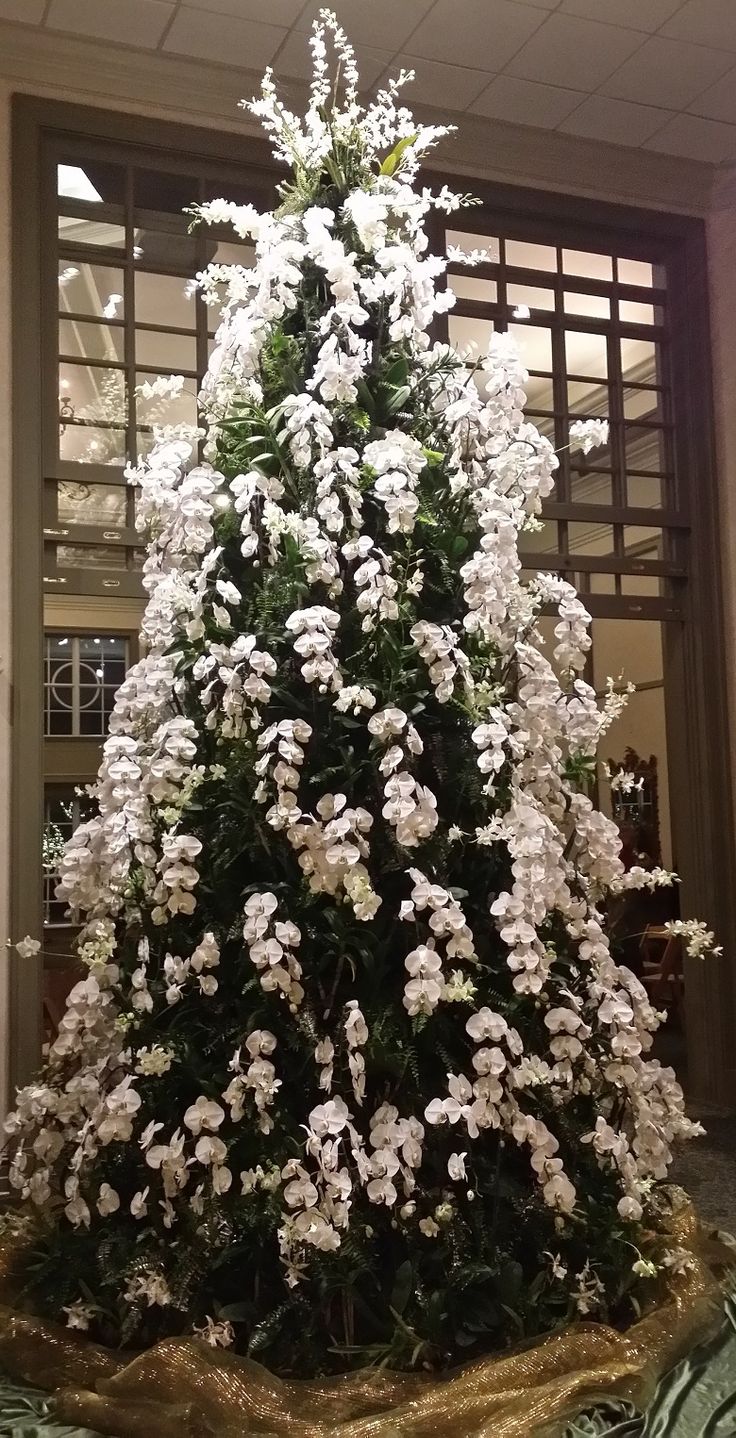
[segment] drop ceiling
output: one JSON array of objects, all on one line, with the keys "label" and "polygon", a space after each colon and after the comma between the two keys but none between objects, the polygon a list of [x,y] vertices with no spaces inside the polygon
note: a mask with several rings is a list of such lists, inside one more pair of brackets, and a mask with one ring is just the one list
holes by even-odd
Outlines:
[{"label": "drop ceiling", "polygon": [[[334,7],[355,44],[365,87],[372,87],[401,66],[415,68],[414,99],[421,104],[720,165],[736,163],[736,0],[335,0]],[[109,46],[160,54],[162,67],[171,58],[182,56],[251,73],[271,64],[283,81],[304,81],[310,71],[306,36],[321,0],[0,0],[0,54],[3,27],[94,39]]]}]

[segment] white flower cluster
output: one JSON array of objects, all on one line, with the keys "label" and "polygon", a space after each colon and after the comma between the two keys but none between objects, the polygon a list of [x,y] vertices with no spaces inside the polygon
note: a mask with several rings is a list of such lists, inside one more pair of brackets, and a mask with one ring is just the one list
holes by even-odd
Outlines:
[{"label": "white flower cluster", "polygon": [[381,439],[368,443],[363,453],[363,461],[375,474],[374,492],[386,510],[388,533],[411,533],[419,507],[419,502],[415,493],[417,480],[427,463],[422,445],[415,438],[395,429]]},{"label": "white flower cluster", "polygon": [[579,451],[587,455],[591,450],[608,444],[609,424],[607,420],[599,419],[575,420],[569,427],[570,452]]},{"label": "white flower cluster", "polygon": [[[602,708],[581,675],[590,646],[589,617],[571,585],[551,575],[523,584],[518,540],[552,490],[557,459],[548,441],[523,419],[525,371],[509,335],[494,334],[486,353],[467,364],[426,330],[453,297],[436,285],[446,262],[428,256],[424,222],[433,204],[451,208],[456,197],[416,192],[411,185],[421,153],[443,132],[416,125],[391,84],[366,111],[358,104],[353,56],[336,28],[346,99],[325,118],[329,89],[321,23],[314,34],[315,80],[303,122],[283,108],[268,77],[255,111],[298,174],[318,177],[336,145],[361,156],[361,175],[336,211],[307,201],[271,216],[213,200],[199,214],[254,242],[254,267],[217,268],[224,310],[203,393],[211,458],[233,412],[257,416],[257,443],[232,482],[196,456],[192,440],[166,438],[131,477],[142,485],[137,521],[152,537],[144,572],[143,656],[118,692],[95,793],[99,812],[77,830],[61,862],[60,895],[87,917],[79,949],[87,974],[72,990],[43,1078],[23,1089],[6,1128],[16,1142],[9,1176],[22,1197],[43,1207],[53,1196],[72,1225],[85,1229],[125,1207],[136,1221],[174,1225],[184,1204],[197,1216],[231,1190],[238,1125],[276,1145],[288,1072],[284,1027],[307,1052],[304,1112],[287,1114],[302,1147],[239,1172],[242,1195],[279,1203],[278,1241],[289,1285],[306,1276],[309,1250],[337,1250],[362,1195],[408,1222],[422,1208],[422,1160],[445,1124],[462,1136],[441,1171],[464,1186],[490,1130],[519,1151],[560,1235],[585,1197],[564,1169],[553,1115],[580,1098],[595,1103],[596,1125],[582,1140],[620,1186],[619,1219],[638,1223],[652,1183],[666,1175],[673,1142],[692,1132],[674,1074],[647,1057],[658,1019],[639,980],[613,963],[599,910],[607,893],[674,882],[664,870],[623,872],[616,830],[569,775],[589,760],[626,698],[612,682]],[[266,884],[242,864],[245,904],[228,929],[205,910],[207,852],[196,830],[202,794],[227,790],[233,770],[263,816],[263,845],[304,876],[300,903],[346,930],[355,917],[367,942],[404,920],[417,931],[397,952],[406,1030],[418,1031],[449,1003],[466,1055],[412,1114],[401,1093],[375,1107],[369,1066],[376,1029],[348,948],[338,959],[333,995],[313,981],[311,921],[295,924],[277,863]],[[149,1091],[172,1085],[179,1052],[175,1026],[143,1039],[136,1030],[175,1004],[214,1000],[202,1021],[223,1001],[225,964],[244,957],[259,1009],[227,1046],[228,1072],[163,1123],[150,1118]],[[311,364],[294,393],[267,409],[264,346],[286,341],[310,273],[328,298],[310,328]],[[438,581],[430,551],[435,487],[471,543],[457,572],[458,615],[434,604]],[[433,738],[452,721],[459,759],[474,755],[478,804],[464,834],[461,812],[446,813]],[[390,426],[373,424],[365,404],[379,329],[407,361],[393,390]],[[97,1156],[112,1145],[135,1146],[146,1179],[130,1201],[94,1175]],[[278,577],[286,556],[296,578],[277,620],[258,621],[248,585]],[[154,1267],[125,1279],[124,1302],[140,1307],[172,1303],[166,1280]],[[343,776],[318,779],[322,722],[340,729],[352,751]],[[707,926],[686,918],[668,926],[694,956],[719,951]],[[454,1206],[442,1191],[417,1221],[422,1238],[435,1239],[453,1222]],[[581,1314],[599,1305],[600,1281],[588,1263],[569,1283]],[[468,903],[446,876],[471,843],[474,891]],[[570,447],[606,443],[605,421],[573,423]],[[543,605],[557,611],[551,659],[546,658],[537,618]],[[421,402],[432,449],[411,433],[403,411]],[[231,1342],[229,1324],[208,1318],[199,1333],[213,1345]],[[397,900],[397,880],[417,849],[410,899]],[[66,1307],[69,1325],[84,1327],[93,1313],[84,1301]],[[489,979],[529,1023],[500,1014]],[[568,1276],[559,1258],[548,1254],[556,1282]],[[32,958],[38,941],[21,939],[17,952]]]},{"label": "white flower cluster", "polygon": [[279,903],[271,892],[252,894],[246,902],[243,934],[251,960],[259,972],[261,986],[265,992],[277,992],[283,995],[294,1012],[304,999],[304,990],[301,984],[302,968],[293,951],[301,944],[301,931],[291,920],[281,921],[273,918]]}]

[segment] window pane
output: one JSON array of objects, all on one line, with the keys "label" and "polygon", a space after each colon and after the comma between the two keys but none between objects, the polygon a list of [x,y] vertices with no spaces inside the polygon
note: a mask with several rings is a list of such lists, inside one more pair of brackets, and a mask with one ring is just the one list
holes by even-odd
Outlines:
[{"label": "window pane", "polygon": [[568,410],[571,414],[589,417],[600,417],[609,415],[609,390],[607,384],[581,381],[569,381],[567,387]]},{"label": "window pane", "polygon": [[139,329],[136,333],[136,360],[139,365],[159,367],[170,373],[178,373],[184,371],[197,371],[197,346],[196,337],[156,331],[148,331]]},{"label": "window pane", "polygon": [[517,323],[509,325],[509,333],[513,336],[520,351],[524,366],[531,370],[552,371],[552,354],[551,331],[545,327]]},{"label": "window pane", "polygon": [[73,199],[78,202],[92,203],[123,204],[125,196],[125,172],[122,166],[107,161],[85,160],[82,166],[75,162],[60,163],[57,167],[57,196]]},{"label": "window pane", "polygon": [[69,312],[91,317],[122,319],[124,311],[124,278],[123,269],[103,264],[59,261],[58,268],[59,282],[59,306],[62,313]]},{"label": "window pane", "polygon": [[78,364],[60,363],[59,370],[60,415],[59,421],[60,453],[61,459],[100,464],[118,463],[125,452],[125,431],[127,416],[125,376],[121,370]]},{"label": "window pane", "polygon": [[459,299],[466,299],[479,302],[495,303],[497,299],[497,284],[495,280],[484,279],[471,273],[450,273],[448,277],[448,286]]},{"label": "window pane", "polygon": [[609,506],[613,505],[613,481],[611,473],[590,473],[580,474],[572,471],[570,475],[570,498],[573,503],[590,504]]},{"label": "window pane", "polygon": [[[197,393],[198,385],[196,379],[187,379],[181,393],[175,396],[165,395],[155,395],[147,399],[142,394],[136,393],[136,413],[138,425],[186,423],[192,425],[197,424]],[[157,378],[153,373],[139,372],[136,376],[136,384],[137,388],[145,382],[152,382]]]},{"label": "window pane", "polygon": [[525,306],[529,309],[555,310],[555,298],[554,291],[549,288],[513,283],[508,283],[507,288],[507,299],[510,308]]},{"label": "window pane", "polygon": [[623,392],[624,417],[629,420],[665,421],[664,407],[664,397],[660,391],[643,389],[627,386]]},{"label": "window pane", "polygon": [[616,594],[616,576],[613,574],[599,573],[592,572],[587,576],[588,580],[589,590],[591,594],[612,595]]},{"label": "window pane", "polygon": [[510,239],[505,239],[505,255],[507,265],[553,272],[557,271],[557,253],[554,247]]},{"label": "window pane", "polygon": [[[161,170],[151,171],[143,169],[136,169],[134,177],[134,202],[136,209],[181,215],[183,211],[197,202],[200,191],[199,181],[195,176],[170,173]],[[191,217],[187,216],[184,223],[188,226]]]},{"label": "window pane", "polygon": [[135,277],[135,301],[137,322],[193,330],[196,326],[196,313],[193,295],[188,291],[188,280],[182,276],[149,272],[138,270]]},{"label": "window pane", "polygon": [[524,386],[528,399],[529,407],[535,409],[554,410],[554,390],[552,378],[539,376],[531,375]]},{"label": "window pane", "polygon": [[[247,268],[254,268],[256,257],[255,248],[251,245],[242,244],[231,242],[218,241],[212,258],[215,263],[227,265],[235,265]],[[488,249],[488,244],[484,247]]]},{"label": "window pane", "polygon": [[450,314],[448,328],[450,344],[462,352],[469,348],[471,352],[471,357],[477,357],[487,351],[495,326],[491,320],[472,318]]},{"label": "window pane", "polygon": [[611,555],[614,551],[614,527],[609,524],[586,521],[568,522],[568,547],[571,553],[584,553],[596,555]]},{"label": "window pane", "polygon": [[113,569],[118,570],[126,568],[126,553],[124,548],[118,548],[89,545],[64,545],[58,544],[56,548],[57,564],[59,568],[102,569]]},{"label": "window pane", "polygon": [[113,223],[104,219],[82,219],[71,216],[59,215],[58,220],[58,232],[59,240],[62,245],[68,243],[124,250],[126,238],[124,225]]},{"label": "window pane", "polygon": [[59,523],[67,525],[94,525],[121,528],[127,524],[127,490],[125,485],[88,484],[74,481],[60,481],[57,486]]},{"label": "window pane", "polygon": [[661,383],[658,373],[658,348],[654,341],[626,338],[621,338],[621,359],[623,376],[630,382],[636,384],[650,383],[654,384]]},{"label": "window pane", "polygon": [[127,440],[125,428],[114,429],[95,425],[77,425],[69,423],[60,435],[60,459],[77,463],[92,463],[121,468],[127,461]]},{"label": "window pane", "polygon": [[642,427],[633,425],[625,425],[625,445],[627,470],[632,470],[661,473],[667,468],[666,432],[662,429]]},{"label": "window pane", "polygon": [[610,302],[607,297],[602,296],[565,291],[564,296],[564,306],[566,313],[605,319],[610,318]]},{"label": "window pane", "polygon": [[662,508],[665,502],[664,494],[669,485],[665,479],[655,475],[637,476],[628,475],[626,484],[627,494],[627,502],[630,507],[645,508]]},{"label": "window pane", "polygon": [[488,262],[498,263],[500,254],[500,248],[498,239],[488,235],[448,229],[446,233],[446,245],[448,249],[455,247],[466,253],[479,250],[488,252]]},{"label": "window pane", "polygon": [[586,376],[608,378],[607,340],[605,336],[571,330],[567,330],[565,337],[567,370],[569,374],[578,374]]},{"label": "window pane", "polygon": [[122,362],[124,358],[124,332],[122,326],[72,320],[59,319],[59,350],[62,355],[75,356],[92,360],[115,361]]},{"label": "window pane", "polygon": [[663,592],[663,581],[660,576],[644,575],[621,575],[621,591],[623,595],[634,596],[659,597]]},{"label": "window pane", "polygon": [[660,311],[655,311],[654,307],[650,305],[633,301],[620,299],[619,304],[619,314],[621,321],[636,324],[653,324],[661,322],[659,318]]},{"label": "window pane", "polygon": [[571,275],[606,281],[610,281],[613,277],[612,258],[607,255],[593,252],[564,249],[562,253],[563,267],[564,272]]},{"label": "window pane", "polygon": [[544,521],[540,529],[520,533],[518,547],[520,553],[559,553],[558,536],[558,526],[556,521]]},{"label": "window pane", "polygon": [[631,284],[644,287],[652,287],[654,283],[652,264],[636,260],[618,258],[618,278],[621,283]]},{"label": "window pane", "polygon": [[662,558],[662,548],[663,534],[660,529],[651,527],[624,525],[623,533],[625,554],[630,557],[637,557],[657,560]]}]

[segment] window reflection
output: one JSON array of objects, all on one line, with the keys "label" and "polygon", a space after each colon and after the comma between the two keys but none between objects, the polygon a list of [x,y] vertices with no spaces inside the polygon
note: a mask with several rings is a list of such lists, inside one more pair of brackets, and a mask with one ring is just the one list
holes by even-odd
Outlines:
[{"label": "window reflection", "polygon": [[117,528],[125,527],[127,520],[127,488],[123,485],[90,484],[78,481],[60,481],[57,486],[58,522],[65,525],[110,526]]},{"label": "window reflection", "polygon": [[58,264],[59,303],[60,312],[122,320],[124,316],[124,274],[122,269],[113,265],[75,261],[68,262],[60,260]]}]

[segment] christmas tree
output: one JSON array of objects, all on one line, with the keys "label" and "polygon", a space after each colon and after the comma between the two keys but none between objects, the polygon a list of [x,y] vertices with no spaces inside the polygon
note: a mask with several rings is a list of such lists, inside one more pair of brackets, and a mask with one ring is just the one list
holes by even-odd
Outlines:
[{"label": "christmas tree", "polygon": [[[659,1019],[638,980],[612,960],[603,917],[608,893],[673,877],[622,869],[616,828],[592,803],[597,743],[623,702],[613,687],[602,709],[582,676],[590,621],[570,584],[547,574],[523,584],[516,542],[552,489],[557,459],[548,440],[523,418],[525,372],[505,333],[473,361],[429,337],[433,320],[453,303],[443,259],[429,255],[423,223],[434,205],[449,211],[466,198],[416,187],[419,159],[444,131],[414,123],[394,84],[363,109],[353,55],[334,19],[325,13],[313,32],[314,81],[303,121],[282,107],[269,74],[254,105],[289,172],[275,215],[217,200],[197,212],[255,244],[255,268],[215,267],[201,278],[206,293],[225,290],[222,322],[202,394],[208,429],[201,463],[192,437],[167,437],[136,472],[148,536],[144,654],[119,691],[96,791],[99,812],[77,831],[62,860],[61,894],[85,919],[79,954],[88,974],[75,986],[43,1074],[17,1097],[11,1178],[32,1215],[26,1302],[106,1342],[142,1346],[168,1334],[195,1334],[255,1355],[277,1372],[334,1373],[378,1359],[397,1367],[441,1367],[553,1328],[582,1313],[625,1322],[656,1272],[687,1260],[667,1245],[665,1179],[673,1140],[692,1132],[673,1073],[646,1056]],[[587,447],[605,435],[599,421],[574,426],[570,441]],[[545,651],[538,620],[557,612],[552,653]],[[712,938],[694,923],[684,928],[695,951]],[[328,73],[326,37],[337,53],[339,84]]]}]

